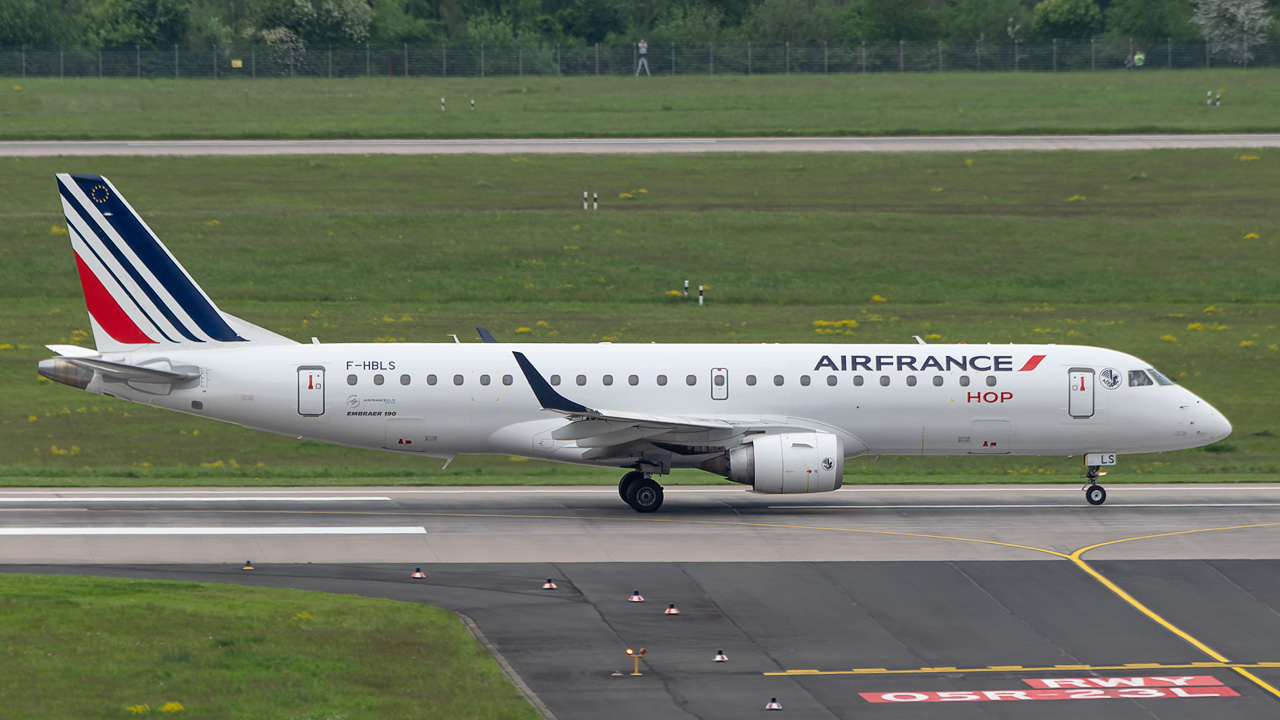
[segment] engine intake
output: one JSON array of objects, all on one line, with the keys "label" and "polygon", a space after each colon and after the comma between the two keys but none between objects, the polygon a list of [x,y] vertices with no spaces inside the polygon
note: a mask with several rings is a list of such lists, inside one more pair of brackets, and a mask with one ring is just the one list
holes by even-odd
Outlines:
[{"label": "engine intake", "polygon": [[815,432],[811,433],[789,433],[760,436],[743,445],[730,450],[727,459],[726,475],[731,481],[752,486],[755,492],[777,494],[811,493],[832,491],[841,487],[844,467],[843,443],[838,436],[828,433]]}]

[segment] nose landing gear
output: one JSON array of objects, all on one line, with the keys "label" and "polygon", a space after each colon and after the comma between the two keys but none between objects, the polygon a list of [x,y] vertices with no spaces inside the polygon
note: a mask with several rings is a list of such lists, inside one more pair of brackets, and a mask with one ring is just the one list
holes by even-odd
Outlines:
[{"label": "nose landing gear", "polygon": [[1089,465],[1086,474],[1081,476],[1082,479],[1087,479],[1088,481],[1084,488],[1086,500],[1089,504],[1097,506],[1103,504],[1106,499],[1106,492],[1104,488],[1097,483],[1099,477],[1107,473],[1100,471],[1100,466],[1094,465]]}]

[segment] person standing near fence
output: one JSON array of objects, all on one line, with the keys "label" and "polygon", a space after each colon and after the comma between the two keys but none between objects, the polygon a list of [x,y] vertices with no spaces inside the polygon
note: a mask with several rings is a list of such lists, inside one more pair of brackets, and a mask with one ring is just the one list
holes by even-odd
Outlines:
[{"label": "person standing near fence", "polygon": [[1145,54],[1142,50],[1138,50],[1134,55],[1134,68],[1138,70],[1142,69],[1144,65],[1145,61]]},{"label": "person standing near fence", "polygon": [[636,76],[639,75],[641,68],[643,68],[647,77],[651,75],[647,61],[647,54],[648,46],[644,39],[641,39],[637,45],[638,58],[638,62],[636,70]]}]

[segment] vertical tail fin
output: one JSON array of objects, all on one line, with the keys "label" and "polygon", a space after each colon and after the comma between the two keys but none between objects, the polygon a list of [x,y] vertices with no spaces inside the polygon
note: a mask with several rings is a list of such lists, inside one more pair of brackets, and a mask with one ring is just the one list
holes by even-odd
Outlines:
[{"label": "vertical tail fin", "polygon": [[220,311],[106,177],[96,175],[57,174],[59,189],[98,352],[118,351],[161,346],[217,346],[226,343],[264,342],[294,344],[288,339]]}]

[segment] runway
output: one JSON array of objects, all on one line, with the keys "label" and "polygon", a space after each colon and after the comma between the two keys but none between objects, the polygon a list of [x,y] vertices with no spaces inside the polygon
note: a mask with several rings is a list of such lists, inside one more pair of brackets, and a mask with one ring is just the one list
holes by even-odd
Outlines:
[{"label": "runway", "polygon": [[[468,615],[556,718],[738,717],[760,711],[772,696],[797,717],[1271,718],[1280,705],[1280,485],[1112,485],[1106,506],[1088,507],[1074,484],[1049,486],[859,487],[814,496],[761,496],[730,487],[670,488],[661,513],[641,517],[622,504],[613,488],[464,488],[38,490],[0,491],[0,570],[168,578],[294,587],[434,603]],[[631,678],[625,647],[647,647],[642,676]],[[185,534],[191,529],[234,528],[234,533]],[[1111,698],[1083,707],[1073,699]],[[639,589],[646,602],[627,601]],[[730,661],[711,662],[719,649]],[[408,577],[419,566],[427,579]]]},{"label": "runway", "polygon": [[462,154],[638,154],[677,153],[950,152],[1009,151],[1108,151],[1170,149],[1247,149],[1280,147],[1280,134],[1235,134],[1210,134],[967,136],[673,138],[458,139],[236,140],[0,141],[0,157],[203,156],[309,155],[320,154],[344,155],[361,154],[421,155]]}]

